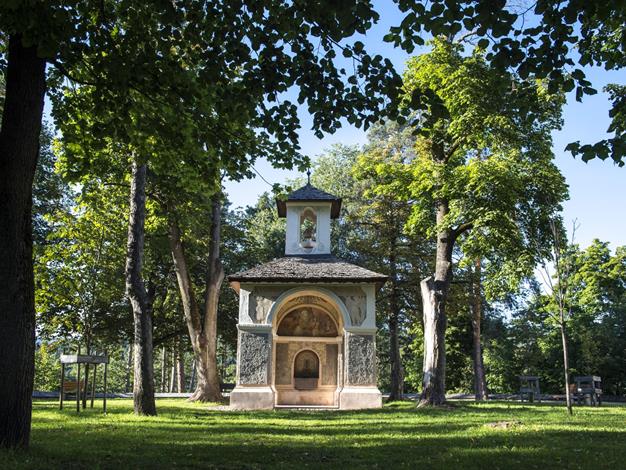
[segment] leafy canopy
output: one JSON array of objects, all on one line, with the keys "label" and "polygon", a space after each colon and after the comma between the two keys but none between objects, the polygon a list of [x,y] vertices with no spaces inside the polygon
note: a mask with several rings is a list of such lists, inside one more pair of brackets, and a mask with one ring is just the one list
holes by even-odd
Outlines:
[{"label": "leafy canopy", "polygon": [[[549,223],[560,211],[560,204],[567,196],[567,188],[563,177],[553,162],[551,131],[560,127],[562,96],[550,94],[541,81],[521,79],[514,75],[497,70],[486,61],[484,51],[478,49],[468,56],[463,56],[461,47],[443,39],[435,39],[432,52],[410,59],[405,76],[405,107],[410,108],[414,103],[414,95],[430,96],[427,109],[415,113],[411,122],[417,133],[414,158],[407,162],[378,163],[374,169],[377,173],[389,173],[393,183],[374,187],[374,191],[399,196],[412,202],[412,213],[407,225],[409,229],[431,238],[443,231],[449,231],[469,260],[482,257],[492,260],[493,278],[509,284],[516,284],[522,277],[530,275],[540,255],[549,245]],[[439,223],[435,222],[435,205],[444,202],[448,211]],[[494,284],[486,287],[498,290],[503,286]]]}]

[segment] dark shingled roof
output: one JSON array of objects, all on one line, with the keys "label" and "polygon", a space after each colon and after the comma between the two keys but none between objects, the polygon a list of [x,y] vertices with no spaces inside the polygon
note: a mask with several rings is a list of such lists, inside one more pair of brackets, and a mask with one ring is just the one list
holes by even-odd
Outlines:
[{"label": "dark shingled roof", "polygon": [[292,201],[303,202],[326,201],[331,202],[331,217],[335,218],[339,217],[341,205],[341,199],[333,195],[319,189],[308,183],[306,185],[298,189],[289,194],[286,200],[277,200],[278,213],[280,217],[286,217],[286,202]]},{"label": "dark shingled roof", "polygon": [[244,271],[228,276],[228,281],[247,282],[286,282],[297,281],[320,282],[357,282],[362,281],[373,282],[382,284],[387,280],[387,276],[347,262],[330,255],[326,256],[313,256],[303,257],[291,256],[280,258]]}]

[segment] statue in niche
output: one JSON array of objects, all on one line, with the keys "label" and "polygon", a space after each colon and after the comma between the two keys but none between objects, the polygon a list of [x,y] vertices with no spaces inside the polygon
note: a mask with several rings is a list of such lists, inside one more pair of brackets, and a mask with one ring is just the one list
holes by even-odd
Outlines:
[{"label": "statue in niche", "polygon": [[279,325],[277,332],[278,336],[322,337],[333,337],[338,336],[337,328],[334,322],[326,312],[308,307],[305,307],[292,311],[285,316]]}]

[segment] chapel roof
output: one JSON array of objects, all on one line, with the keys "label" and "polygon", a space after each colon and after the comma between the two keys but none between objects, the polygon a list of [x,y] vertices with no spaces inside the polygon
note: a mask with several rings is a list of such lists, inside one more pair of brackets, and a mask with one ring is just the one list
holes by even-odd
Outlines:
[{"label": "chapel roof", "polygon": [[291,201],[298,202],[305,202],[326,201],[331,203],[331,217],[335,218],[339,217],[342,199],[336,196],[319,189],[313,186],[309,182],[304,186],[290,193],[285,200],[277,200],[278,213],[279,217],[286,217],[286,203]]},{"label": "chapel roof", "polygon": [[319,282],[373,282],[381,285],[387,280],[388,276],[361,267],[330,255],[321,256],[290,256],[279,258],[247,270],[228,276],[229,282],[289,282],[296,281]]}]

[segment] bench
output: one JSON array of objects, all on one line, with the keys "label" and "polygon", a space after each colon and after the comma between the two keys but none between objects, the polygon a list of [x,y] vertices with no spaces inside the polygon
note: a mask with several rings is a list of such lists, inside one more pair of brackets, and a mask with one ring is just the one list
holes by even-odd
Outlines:
[{"label": "bench", "polygon": [[575,396],[577,404],[582,405],[583,403],[594,406],[600,406],[601,404],[602,390],[601,377],[597,376],[574,376],[575,386]]},{"label": "bench", "polygon": [[522,403],[525,397],[529,403],[533,403],[534,401],[541,402],[541,395],[538,376],[519,376],[520,381],[520,385],[519,394]]},{"label": "bench", "polygon": [[63,383],[63,392],[66,397],[69,394],[73,394],[77,393],[78,390],[84,390],[85,381],[83,380],[80,381],[80,385],[76,380],[65,380]]}]

